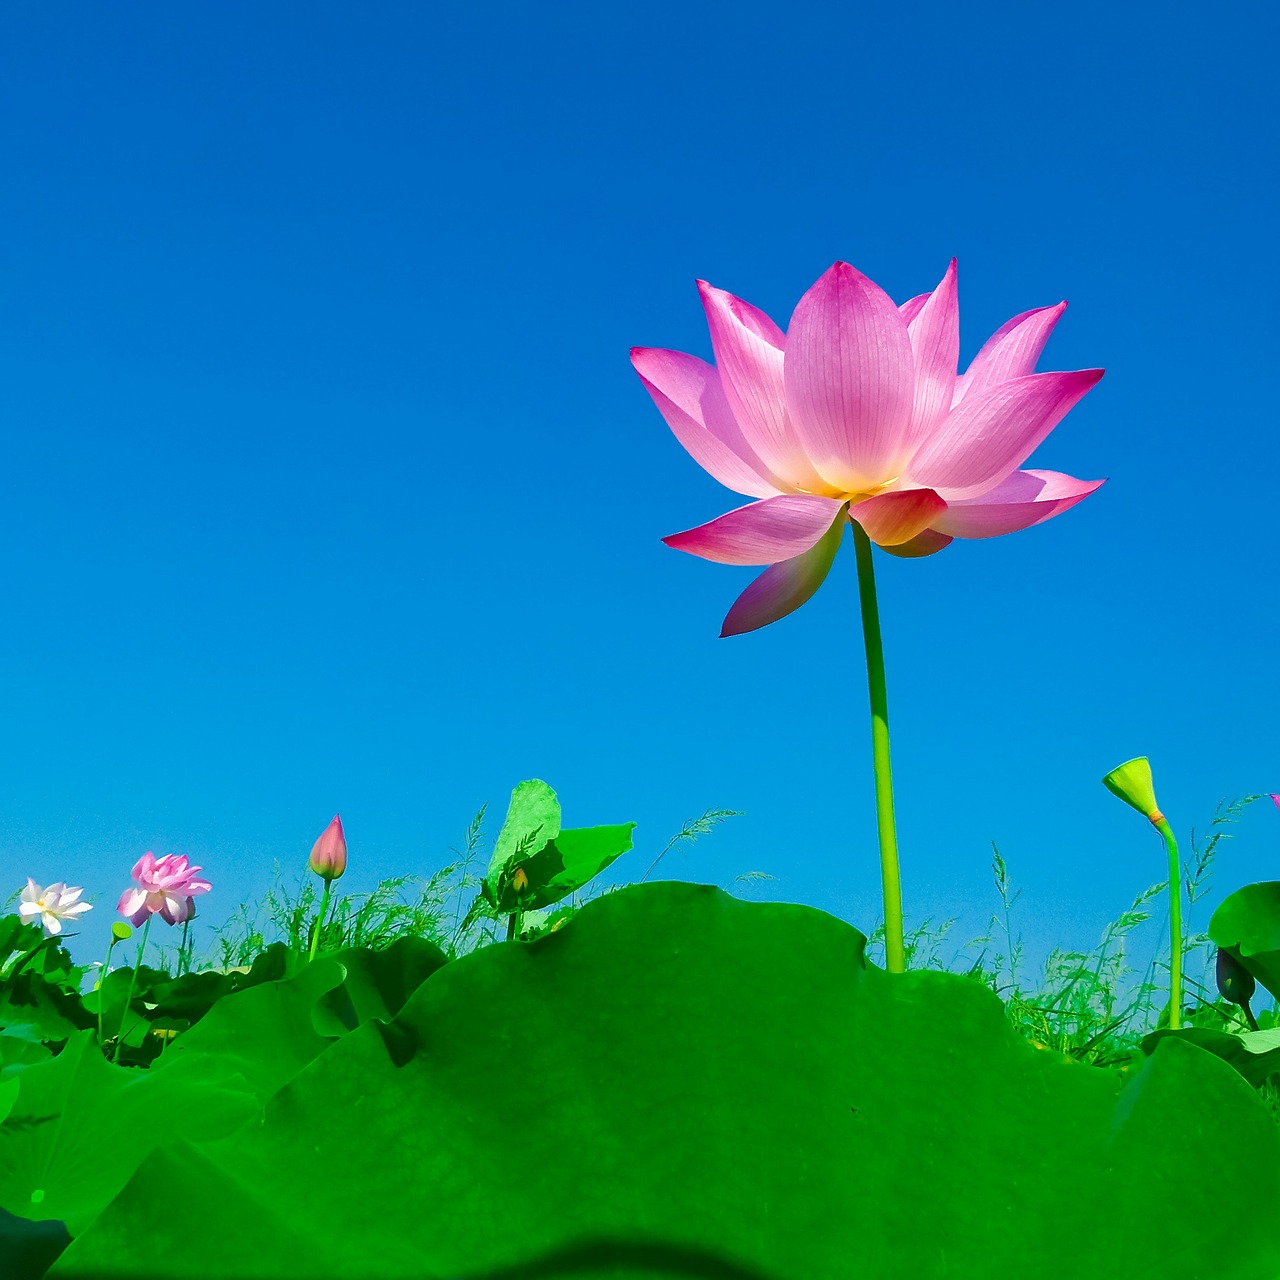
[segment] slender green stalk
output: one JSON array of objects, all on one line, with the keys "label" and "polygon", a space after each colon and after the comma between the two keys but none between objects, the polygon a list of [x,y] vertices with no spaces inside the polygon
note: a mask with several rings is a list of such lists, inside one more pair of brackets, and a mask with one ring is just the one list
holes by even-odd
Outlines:
[{"label": "slender green stalk", "polygon": [[1181,913],[1182,882],[1178,848],[1171,826],[1161,814],[1153,823],[1165,841],[1169,858],[1171,950],[1171,988],[1170,1029],[1179,1029],[1182,999],[1182,975],[1183,943]]},{"label": "slender green stalk", "polygon": [[138,956],[131,974],[130,980],[112,1059],[113,1063],[117,1062],[124,1035],[124,1024],[127,1019],[138,972],[145,947],[150,926],[154,916],[154,912],[149,914],[144,925],[139,945]]},{"label": "slender green stalk", "polygon": [[179,977],[187,971],[190,957],[187,951],[190,917],[186,917],[183,923],[183,931],[179,947],[178,962],[178,971]]},{"label": "slender green stalk", "polygon": [[522,912],[518,910],[510,914],[509,918],[507,938],[508,941],[514,940],[517,934]]},{"label": "slender green stalk", "polygon": [[316,922],[313,928],[309,957],[309,961],[314,960],[321,929],[327,910],[331,887],[331,878],[325,877],[320,908]]},{"label": "slender green stalk", "polygon": [[98,998],[98,1042],[100,1049],[103,1044],[103,1012],[104,996],[103,987],[108,973],[110,958],[118,939],[113,932],[106,956],[102,965],[97,986]]},{"label": "slender green stalk", "polygon": [[852,521],[857,559],[859,588],[869,687],[877,819],[884,900],[886,971],[898,973],[905,972],[905,955],[899,867],[894,814],[885,675],[870,539],[858,522]]}]

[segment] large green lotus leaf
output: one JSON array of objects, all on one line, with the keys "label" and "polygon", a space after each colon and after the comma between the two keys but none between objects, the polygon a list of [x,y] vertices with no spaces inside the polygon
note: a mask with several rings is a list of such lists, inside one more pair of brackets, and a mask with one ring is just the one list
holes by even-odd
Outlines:
[{"label": "large green lotus leaf", "polygon": [[152,1022],[167,1025],[178,1023],[194,1025],[221,999],[246,984],[237,983],[237,979],[248,975],[212,971],[192,972],[158,981],[151,986],[147,1000],[155,1005],[149,1016]]},{"label": "large green lotus leaf", "polygon": [[7,964],[9,958],[38,944],[44,932],[36,925],[27,923],[17,912],[0,916],[0,966]]},{"label": "large green lotus leaf", "polygon": [[18,914],[0,916],[0,964],[11,976],[19,959],[23,959],[21,972],[32,971],[42,973],[52,981],[59,981],[75,990],[78,982],[69,981],[83,974],[84,970],[74,965],[65,944],[66,939],[76,934],[46,937],[40,925],[25,922]]},{"label": "large green lotus leaf", "polygon": [[275,942],[270,944],[255,957],[247,974],[235,974],[238,990],[266,982],[292,977],[308,964],[307,957],[292,950],[283,942]]},{"label": "large green lotus leaf", "polygon": [[97,987],[83,997],[84,1008],[92,1015],[92,1025],[96,1028],[100,1012],[103,1038],[113,1040],[123,1032],[124,1045],[138,1047],[146,1042],[156,1015],[150,1007],[152,987],[172,981],[164,970],[143,965],[138,967],[124,966],[114,969],[101,979]]},{"label": "large green lotus leaf", "polygon": [[[38,1027],[33,1024],[5,1025],[0,1036],[0,1080],[4,1080],[26,1065],[49,1060],[53,1055],[49,1047],[44,1043]],[[6,1068],[14,1069],[6,1072]]]},{"label": "large green lotus leaf", "polygon": [[[125,1053],[135,1061],[150,1062],[161,1050],[156,1039],[147,1039],[153,1027],[185,1031],[203,1018],[217,1003],[235,993],[296,976],[308,966],[307,956],[292,952],[284,943],[274,943],[258,955],[248,973],[207,971],[172,977],[165,971],[142,965],[135,976],[129,966],[113,970],[84,1000],[85,1008],[95,1017],[101,1004],[103,1036],[114,1038],[123,1021]],[[315,996],[318,971],[305,985]],[[125,1000],[133,986],[127,1019],[125,1015]]]},{"label": "large green lotus leaf", "polygon": [[[27,1108],[17,1107],[11,1125],[0,1127],[0,1160],[12,1177],[0,1177],[0,1204],[27,1217],[64,1219],[74,1231],[83,1228],[120,1189],[155,1142],[171,1140],[177,1131],[188,1137],[222,1135],[255,1115],[264,1099],[350,1027],[375,1016],[389,1020],[427,976],[446,962],[443,953],[429,941],[406,935],[381,952],[354,948],[317,959],[290,979],[264,982],[226,996],[190,1031],[177,1038],[147,1073],[114,1067],[92,1049],[92,1037],[50,1065],[49,1075],[28,1085]],[[50,1146],[68,1156],[55,1164],[32,1135],[48,1137]],[[93,1125],[81,1126],[87,1098],[95,1104]],[[75,1089],[63,1086],[75,1061]],[[124,992],[119,993],[117,1019],[123,1010]],[[77,1061],[83,1051],[96,1061]],[[83,1141],[94,1144],[83,1154]]]},{"label": "large green lotus leaf", "polygon": [[25,968],[4,983],[0,995],[0,1026],[8,1030],[21,1027],[31,1028],[41,1040],[55,1043],[70,1039],[77,1031],[96,1025],[96,1019],[86,1008],[79,994],[50,979],[41,970]]},{"label": "large green lotus leaf", "polygon": [[[1105,1276],[1274,1280],[1276,1204],[1280,1204],[1280,1132],[1251,1088],[1220,1059],[1178,1039],[1165,1043],[1129,1078],[1034,1049],[1008,1023],[998,998],[970,978],[930,971],[891,976],[865,963],[862,934],[811,907],[740,902],[711,887],[665,883],[630,887],[588,903],[560,930],[534,941],[492,945],[436,970],[389,1025],[371,1021],[343,1038],[278,1091],[257,1122],[218,1142],[175,1142],[145,1160],[127,1187],[54,1266],[50,1277],[461,1278],[715,1276],[749,1280],[998,1280],[1021,1276],[1048,1241],[1054,1280]],[[160,1205],[200,1206],[198,1234],[187,1215],[161,1211]],[[1188,1212],[1188,1194],[1216,1188],[1200,1211]]]},{"label": "large green lotus leaf", "polygon": [[545,907],[561,900],[586,884],[632,846],[631,834],[636,823],[563,831],[532,856],[520,860],[519,864],[527,874],[527,889],[518,892],[510,875],[500,876],[494,898],[496,909],[505,915],[521,910]]},{"label": "large green lotus leaf", "polygon": [[44,1041],[61,1042],[93,1022],[85,1010],[78,990],[84,970],[73,965],[63,937],[45,937],[41,927],[23,921],[19,915],[0,916],[0,965],[5,969],[0,978],[0,1028],[29,1027]]},{"label": "large green lotus leaf", "polygon": [[435,943],[413,935],[404,935],[380,951],[363,948],[351,948],[331,953],[331,957],[342,965],[345,975],[341,984],[320,996],[312,1015],[313,1026],[321,1035],[340,1036],[374,1017],[388,1023],[401,1009],[407,1000],[428,977],[447,962],[447,958]]},{"label": "large green lotus leaf", "polygon": [[211,1080],[201,1072],[180,1068],[163,1074],[115,1066],[102,1055],[90,1030],[74,1035],[56,1058],[22,1067],[10,1080],[18,1085],[18,1095],[0,1128],[0,1205],[11,1213],[32,1220],[56,1219],[65,1222],[73,1235],[84,1228],[121,1189],[146,1155],[180,1133],[195,1140],[225,1136],[258,1112],[260,1102],[240,1080]]},{"label": "large green lotus leaf", "polygon": [[236,969],[228,971],[206,970],[155,981],[150,990],[150,997],[170,1013],[195,1021],[224,995],[267,982],[293,977],[309,964],[307,955],[291,949],[285,942],[278,941],[270,944],[255,956],[247,972]]},{"label": "large green lotus leaf", "polygon": [[1179,1038],[1203,1048],[1226,1061],[1255,1088],[1262,1086],[1272,1075],[1280,1071],[1280,1027],[1255,1032],[1231,1033],[1212,1028],[1184,1027],[1176,1030],[1164,1029],[1151,1033],[1141,1041],[1143,1053],[1152,1054],[1162,1039]]},{"label": "large green lotus leaf", "polygon": [[273,963],[262,972],[296,970],[291,978],[264,980],[224,995],[196,1024],[176,1038],[151,1068],[158,1071],[187,1060],[200,1059],[210,1076],[241,1075],[263,1101],[340,1036],[373,1017],[389,1022],[409,997],[447,959],[437,946],[425,939],[406,935],[381,951],[357,947],[318,956],[312,963]]},{"label": "large green lotus leaf", "polygon": [[3,1263],[3,1280],[38,1280],[45,1275],[48,1267],[70,1241],[65,1225],[55,1220],[35,1222],[15,1216],[0,1208],[0,1259]]},{"label": "large green lotus leaf", "polygon": [[1276,998],[1280,1000],[1280,882],[1262,882],[1245,886],[1227,896],[1212,915],[1209,926],[1209,936],[1217,947],[1230,948],[1247,970]]},{"label": "large green lotus leaf", "polygon": [[150,1069],[157,1074],[195,1059],[208,1077],[241,1076],[262,1102],[334,1042],[315,1028],[313,1017],[317,1003],[343,982],[347,971],[333,956],[321,956],[290,978],[264,982],[225,996],[199,1022],[173,1040]]},{"label": "large green lotus leaf", "polygon": [[12,1077],[0,1079],[0,1124],[4,1121],[12,1110],[16,1102],[20,1089],[20,1085],[17,1079]]}]

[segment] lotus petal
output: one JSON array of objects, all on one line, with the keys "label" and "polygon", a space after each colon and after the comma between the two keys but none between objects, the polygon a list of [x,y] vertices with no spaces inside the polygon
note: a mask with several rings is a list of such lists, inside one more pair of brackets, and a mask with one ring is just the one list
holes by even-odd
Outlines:
[{"label": "lotus petal", "polygon": [[955,259],[953,258],[941,282],[909,322],[908,329],[915,365],[914,403],[906,447],[912,454],[951,408],[956,379],[959,350],[959,316]]},{"label": "lotus petal", "polygon": [[976,394],[1002,382],[1009,381],[1032,373],[1046,341],[1068,305],[1065,301],[1054,306],[1039,308],[1020,313],[1000,327],[984,345],[957,383],[955,397],[956,404],[966,395]]},{"label": "lotus petal", "polygon": [[823,480],[815,471],[787,422],[783,369],[785,339],[775,323],[761,311],[729,293],[698,280],[698,286],[706,314],[718,372],[725,396],[749,448],[763,463],[770,474],[787,481],[789,485],[813,491],[821,486]]},{"label": "lotus petal", "polygon": [[899,306],[899,312],[905,322],[909,325],[932,295],[927,292],[915,296]]},{"label": "lotus petal", "polygon": [[1056,471],[1036,470],[1019,470],[979,498],[948,502],[945,512],[931,522],[931,527],[938,532],[969,539],[988,538],[1017,531],[1045,521],[1073,507],[1099,488],[1106,480],[1084,481]]},{"label": "lotus petal", "polygon": [[829,483],[851,494],[871,489],[893,478],[902,459],[912,412],[915,368],[907,325],[884,290],[847,263],[837,262],[800,299],[788,330],[784,376],[789,421],[815,470]]},{"label": "lotus petal", "polygon": [[792,559],[774,564],[757,577],[737,599],[723,621],[721,637],[746,633],[765,626],[792,612],[808,601],[825,579],[838,550],[846,521],[843,504],[829,530],[811,549]]},{"label": "lotus petal", "polygon": [[905,544],[936,523],[938,518],[947,510],[947,503],[931,489],[913,489],[882,494],[852,505],[849,512],[874,542],[884,547]]},{"label": "lotus petal", "polygon": [[805,495],[784,495],[770,498],[735,509],[703,525],[663,538],[665,545],[721,563],[741,565],[770,564],[796,557],[814,546],[830,528],[835,517],[847,504],[834,499]]},{"label": "lotus petal", "polygon": [[951,536],[940,534],[933,530],[925,530],[907,543],[883,546],[883,550],[890,554],[904,558],[920,558],[933,554],[942,549],[954,540]]},{"label": "lotus petal", "polygon": [[906,477],[912,486],[933,488],[950,503],[982,495],[1017,468],[1103,375],[1102,369],[1041,373],[1024,376],[966,397],[944,420],[909,463]]},{"label": "lotus petal", "polygon": [[727,487],[739,493],[764,498],[782,491],[780,484],[748,446],[728,404],[715,369],[703,361],[680,352],[636,347],[631,354],[632,362],[666,422],[685,449],[702,468]]}]

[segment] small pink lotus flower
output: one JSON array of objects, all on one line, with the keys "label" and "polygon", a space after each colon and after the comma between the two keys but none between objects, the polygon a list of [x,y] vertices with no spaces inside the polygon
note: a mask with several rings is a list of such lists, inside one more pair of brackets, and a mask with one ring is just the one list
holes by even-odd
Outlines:
[{"label": "small pink lotus flower", "polygon": [[1270,794],[1270,797],[1277,806],[1280,809],[1280,794]]},{"label": "small pink lotus flower", "polygon": [[190,867],[186,855],[167,855],[157,860],[149,850],[133,867],[132,877],[136,887],[125,891],[118,902],[118,910],[137,928],[152,914],[158,914],[171,926],[195,916],[194,895],[208,892],[212,886],[207,880],[195,878],[201,867]]},{"label": "small pink lotus flower", "polygon": [[310,868],[328,882],[341,876],[345,871],[347,859],[347,848],[340,817],[336,814],[332,821],[314,844],[309,859]]},{"label": "small pink lotus flower", "polygon": [[698,281],[716,364],[671,350],[634,348],[631,361],[676,437],[698,464],[727,487],[758,500],[700,526],[662,539],[667,545],[723,564],[771,566],[743,591],[725,619],[722,636],[746,633],[778,620],[808,601],[827,576],[847,522],[856,521],[876,545],[899,557],[922,557],[936,553],[956,538],[989,538],[1039,524],[1074,506],[1104,483],[1020,466],[1102,375],[1102,369],[1034,373],[1035,362],[1066,304],[1024,311],[996,330],[962,376],[957,374],[959,327],[955,260],[936,289],[897,306],[879,286],[845,262],[837,262],[801,297],[785,335],[769,317],[743,300]]},{"label": "small pink lotus flower", "polygon": [[92,904],[80,902],[79,898],[83,891],[83,887],[69,887],[63,882],[56,882],[43,889],[28,876],[27,884],[20,896],[19,915],[26,923],[33,923],[38,916],[41,920],[45,937],[61,934],[63,920],[76,923],[77,918],[92,909]]}]

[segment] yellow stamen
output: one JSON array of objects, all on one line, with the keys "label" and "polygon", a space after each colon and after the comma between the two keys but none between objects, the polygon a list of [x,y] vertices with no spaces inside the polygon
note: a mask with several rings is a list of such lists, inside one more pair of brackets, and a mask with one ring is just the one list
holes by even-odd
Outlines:
[{"label": "yellow stamen", "polygon": [[854,492],[837,489],[833,486],[825,492],[806,489],[800,486],[793,486],[798,492],[812,496],[830,497],[854,505],[869,498],[876,496],[886,491],[899,480],[901,476],[895,476],[868,489]]}]

